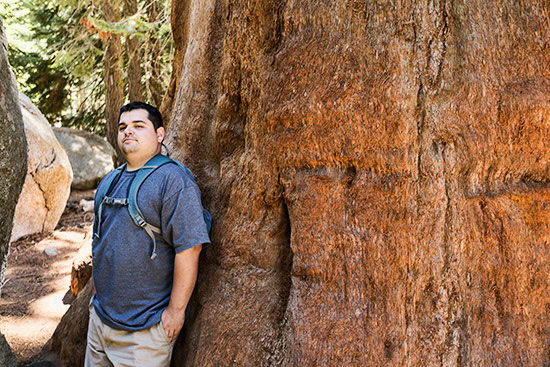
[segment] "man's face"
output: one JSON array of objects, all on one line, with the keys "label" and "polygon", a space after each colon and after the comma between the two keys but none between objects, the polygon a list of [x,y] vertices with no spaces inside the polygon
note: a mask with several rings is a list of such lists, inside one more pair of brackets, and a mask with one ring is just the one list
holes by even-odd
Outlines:
[{"label": "man's face", "polygon": [[155,131],[153,123],[149,120],[147,111],[142,109],[138,109],[126,112],[121,114],[118,127],[118,143],[119,147],[126,157],[130,154],[147,157],[152,156],[157,154],[161,142],[164,136],[164,130],[162,127]]}]

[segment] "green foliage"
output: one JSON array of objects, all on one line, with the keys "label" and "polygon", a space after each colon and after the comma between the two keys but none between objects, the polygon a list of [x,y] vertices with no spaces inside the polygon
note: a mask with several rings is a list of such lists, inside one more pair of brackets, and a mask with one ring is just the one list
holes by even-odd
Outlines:
[{"label": "green foliage", "polygon": [[[142,63],[143,75],[142,82],[145,87],[146,98],[152,101],[149,78],[155,77],[165,91],[169,81],[173,48],[169,19],[170,1],[148,0],[138,0],[138,13],[125,17],[119,22],[106,22],[98,8],[99,0],[27,0],[15,2],[0,0],[0,15],[3,19],[10,44],[9,51],[9,59],[21,89],[34,102],[52,124],[89,130],[95,133],[104,134],[104,110],[105,102],[103,78],[104,39],[113,36],[121,36],[123,41],[128,34],[141,40],[143,58]],[[160,6],[159,15],[152,19],[147,10],[153,5]],[[156,45],[161,50],[159,55],[152,57],[147,53]],[[125,63],[129,58],[124,54]]]},{"label": "green foliage", "polygon": [[154,33],[157,38],[161,38],[171,34],[171,25],[160,22],[149,22],[143,19],[141,14],[139,13],[135,15],[124,19],[119,22],[108,22],[100,18],[93,17],[91,16],[88,18],[93,26],[99,30],[125,36],[130,35],[144,40],[150,37],[150,33]]},{"label": "green foliage", "polygon": [[[78,20],[84,10],[64,8],[54,0],[36,0],[5,4],[0,8],[6,20],[6,28],[13,29],[9,50],[9,58],[21,91],[27,95],[52,124],[59,124],[67,126],[75,126],[78,113],[74,114],[75,93],[82,90],[86,80],[92,75],[102,59],[102,50],[91,52],[90,43],[95,41],[88,38],[81,40],[73,40],[71,30],[78,25]],[[67,43],[79,44],[80,48],[74,47],[75,52],[70,59],[62,60],[59,51]],[[97,38],[94,45],[101,47],[101,41]],[[69,65],[77,65],[76,72]]]},{"label": "green foliage", "polygon": [[45,116],[50,119],[56,116],[64,109],[64,105],[68,94],[66,88],[68,81],[64,74],[61,70],[53,68],[50,59],[45,59],[37,52],[24,52],[10,45],[9,50],[11,64],[12,63],[14,72],[18,77],[20,84],[20,89],[27,95],[32,97],[33,101]]}]

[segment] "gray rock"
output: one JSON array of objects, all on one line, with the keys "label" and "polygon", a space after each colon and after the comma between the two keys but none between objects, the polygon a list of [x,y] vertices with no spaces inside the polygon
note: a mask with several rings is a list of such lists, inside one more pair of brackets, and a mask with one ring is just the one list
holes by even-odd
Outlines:
[{"label": "gray rock", "polygon": [[93,212],[94,210],[94,200],[89,200],[81,199],[79,202],[79,207],[85,212]]},{"label": "gray rock", "polygon": [[67,153],[73,169],[73,175],[72,189],[77,190],[84,190],[95,189],[100,180],[108,173],[114,169],[115,151],[111,145],[104,139],[88,132],[74,129],[64,128],[53,128],[54,132],[57,138]]},{"label": "gray rock", "polygon": [[45,254],[50,257],[54,257],[58,255],[59,253],[57,249],[58,248],[53,247],[49,247],[44,250],[44,252]]},{"label": "gray rock", "polygon": [[17,361],[16,357],[8,343],[3,334],[0,333],[0,366],[5,367],[16,367],[17,363]]},{"label": "gray rock", "polygon": [[22,189],[27,167],[27,145],[23,125],[21,110],[18,99],[18,93],[15,79],[7,59],[7,41],[0,19],[0,143],[0,251],[0,292],[3,284],[3,275],[6,267],[7,257],[9,252],[10,236],[12,231],[14,214],[17,202]]}]

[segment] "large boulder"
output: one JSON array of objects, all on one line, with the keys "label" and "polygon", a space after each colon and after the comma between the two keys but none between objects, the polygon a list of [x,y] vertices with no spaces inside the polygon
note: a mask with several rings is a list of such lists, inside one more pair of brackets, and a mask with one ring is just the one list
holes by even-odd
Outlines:
[{"label": "large boulder", "polygon": [[19,100],[21,104],[26,138],[28,142],[28,160],[27,173],[23,189],[16,208],[11,241],[15,241],[22,236],[35,233],[54,230],[63,212],[69,196],[72,177],[72,170],[67,154],[57,140],[48,122],[28,97],[20,93]]},{"label": "large boulder", "polygon": [[95,189],[100,180],[108,173],[115,168],[114,164],[116,157],[116,153],[112,146],[104,139],[91,133],[85,131],[67,128],[60,128],[54,127],[53,130],[58,140],[65,150],[68,155],[73,171],[73,179],[71,188],[75,190],[86,190]]},{"label": "large boulder", "polygon": [[5,337],[1,332],[0,334],[0,366],[5,367],[16,367],[17,365],[17,360],[15,355],[7,341]]},{"label": "large boulder", "polygon": [[0,148],[0,296],[2,286],[4,282],[4,273],[6,268],[15,209],[25,178],[27,163],[27,148],[15,77],[12,72],[8,62],[7,53],[8,46],[1,20],[0,21]]}]

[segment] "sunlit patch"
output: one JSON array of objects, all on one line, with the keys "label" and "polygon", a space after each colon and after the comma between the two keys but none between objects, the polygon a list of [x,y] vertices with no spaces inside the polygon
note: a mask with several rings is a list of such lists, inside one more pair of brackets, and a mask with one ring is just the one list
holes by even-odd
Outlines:
[{"label": "sunlit patch", "polygon": [[[79,248],[84,242],[84,230],[69,230],[67,231],[56,231],[47,236],[30,236],[23,240],[13,243],[5,276],[6,284],[2,290],[2,297],[0,301],[0,330],[5,336],[19,361],[28,361],[41,350],[45,343],[50,339],[60,320],[70,306],[63,304],[63,298],[70,286],[72,261]],[[48,248],[56,248],[58,255],[53,257],[48,256],[43,252]]]}]

